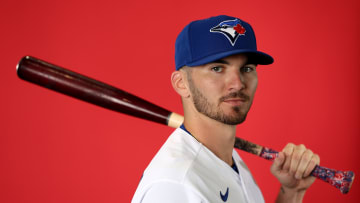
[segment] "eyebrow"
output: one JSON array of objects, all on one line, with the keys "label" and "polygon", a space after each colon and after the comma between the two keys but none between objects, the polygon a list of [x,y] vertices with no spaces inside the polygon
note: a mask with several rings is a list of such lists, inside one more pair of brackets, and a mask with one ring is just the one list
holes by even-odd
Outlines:
[{"label": "eyebrow", "polygon": [[[227,61],[222,59],[218,59],[220,60],[217,60],[210,63],[217,63],[229,65],[231,64]],[[247,65],[253,65],[257,66],[259,64],[248,62],[244,64],[244,66]]]},{"label": "eyebrow", "polygon": [[213,61],[212,63],[217,63],[230,65],[228,64],[230,63],[222,59],[218,59],[220,60]]}]

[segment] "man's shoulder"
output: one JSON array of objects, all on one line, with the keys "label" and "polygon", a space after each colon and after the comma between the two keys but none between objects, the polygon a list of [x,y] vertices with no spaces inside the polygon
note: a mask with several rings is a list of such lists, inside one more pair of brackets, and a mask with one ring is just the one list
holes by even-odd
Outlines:
[{"label": "man's shoulder", "polygon": [[156,180],[163,179],[169,179],[167,180],[182,182],[186,176],[186,174],[196,159],[198,154],[201,149],[201,145],[192,137],[184,131],[179,128],[172,133],[154,157],[144,172],[143,178]]},{"label": "man's shoulder", "polygon": [[201,145],[196,140],[184,131],[179,128],[172,133],[154,157],[148,166],[145,170],[139,185],[134,196],[133,202],[137,202],[147,194],[146,196],[153,196],[148,194],[154,194],[158,195],[157,191],[161,191],[161,193],[173,194],[171,191],[183,191],[185,192],[180,194],[186,194],[191,196],[197,193],[189,183],[188,172],[192,170],[194,162],[196,164],[197,155],[201,149]]}]

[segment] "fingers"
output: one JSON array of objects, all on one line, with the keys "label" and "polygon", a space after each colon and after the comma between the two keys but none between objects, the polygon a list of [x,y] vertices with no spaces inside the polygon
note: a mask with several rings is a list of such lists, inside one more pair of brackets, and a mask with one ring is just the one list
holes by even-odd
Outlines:
[{"label": "fingers", "polygon": [[285,159],[285,156],[283,152],[279,152],[278,156],[274,161],[274,162],[271,167],[271,172],[272,170],[273,174],[276,172],[278,172],[282,170]]},{"label": "fingers", "polygon": [[283,168],[284,171],[289,171],[290,167],[292,154],[294,150],[295,146],[294,144],[290,143],[288,143],[283,150],[283,151],[285,155],[285,162]]},{"label": "fingers", "polygon": [[[303,159],[304,156],[303,156],[306,149],[304,145],[297,145],[299,146],[295,146],[294,149],[291,159],[290,168],[289,170],[290,174],[295,175],[295,178],[300,180],[301,176],[296,176],[297,175],[304,171],[299,171],[299,169],[303,167],[300,166],[301,160],[305,161]],[[303,163],[304,165],[304,162]]]},{"label": "fingers", "polygon": [[313,152],[311,150],[307,149],[303,152],[303,153],[299,162],[299,164],[295,173],[295,177],[296,179],[300,179],[307,176],[305,176],[305,171],[309,171],[309,166],[313,156]]},{"label": "fingers", "polygon": [[305,177],[309,176],[312,171],[317,164],[319,164],[320,160],[319,156],[308,149],[303,145],[295,145],[291,143],[289,143],[283,150],[283,151],[285,155],[285,162],[283,166],[282,170],[287,171],[297,179],[305,178]]},{"label": "fingers", "polygon": [[315,167],[315,166],[320,164],[320,157],[316,154],[314,154],[308,166],[305,170],[305,173],[304,171],[303,177],[305,177],[309,176]]}]

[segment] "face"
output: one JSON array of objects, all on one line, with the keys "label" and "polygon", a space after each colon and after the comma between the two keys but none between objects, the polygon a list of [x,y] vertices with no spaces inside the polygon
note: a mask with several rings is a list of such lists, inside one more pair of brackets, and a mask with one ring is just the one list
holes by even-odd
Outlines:
[{"label": "face", "polygon": [[186,71],[191,95],[193,103],[197,111],[208,117],[228,125],[236,125],[241,123],[245,120],[252,103],[256,89],[258,80],[257,81],[256,64],[247,64],[247,57],[244,55],[234,55],[211,63],[195,67],[187,67]]}]

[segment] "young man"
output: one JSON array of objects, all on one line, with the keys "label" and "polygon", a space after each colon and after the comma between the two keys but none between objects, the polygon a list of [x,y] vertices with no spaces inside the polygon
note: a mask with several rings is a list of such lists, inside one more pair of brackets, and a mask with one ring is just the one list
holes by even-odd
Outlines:
[{"label": "young man", "polygon": [[[252,103],[257,86],[258,79],[256,69],[258,64],[265,65],[271,64],[273,60],[271,56],[257,50],[254,32],[249,24],[237,18],[228,16],[217,16],[204,20],[194,21],[185,27],[176,40],[175,53],[176,70],[171,77],[172,84],[176,92],[181,96],[184,112],[184,123],[180,128],[176,129],[159,151],[146,169],[132,201],[134,203],[145,202],[163,203],[176,202],[182,203],[189,202],[230,202],[264,202],[263,197],[250,172],[234,148],[236,126],[244,121]],[[306,190],[314,182],[314,178],[308,175],[319,161],[319,157],[302,145],[288,144],[279,155],[271,167],[272,174],[280,181],[281,188],[276,202],[301,202]]]}]

